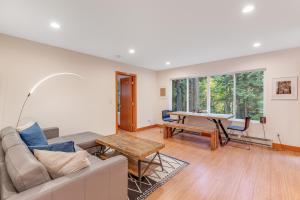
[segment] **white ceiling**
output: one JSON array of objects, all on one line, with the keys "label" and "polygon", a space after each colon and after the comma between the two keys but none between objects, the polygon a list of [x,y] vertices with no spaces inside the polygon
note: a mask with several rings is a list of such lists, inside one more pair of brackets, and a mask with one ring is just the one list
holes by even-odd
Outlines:
[{"label": "white ceiling", "polygon": [[[281,49],[300,46],[300,0],[25,0],[0,0],[0,32],[11,35],[72,50],[148,68],[158,70],[223,59],[266,52]],[[246,15],[241,13],[242,7],[248,3],[254,4],[256,8],[253,13]],[[61,30],[54,30],[49,27],[51,21],[58,21],[61,25]],[[256,49],[251,46],[257,41],[261,41],[262,46]],[[132,55],[128,54],[128,48],[135,48],[136,54]],[[171,61],[170,67],[165,65],[165,61]]]}]

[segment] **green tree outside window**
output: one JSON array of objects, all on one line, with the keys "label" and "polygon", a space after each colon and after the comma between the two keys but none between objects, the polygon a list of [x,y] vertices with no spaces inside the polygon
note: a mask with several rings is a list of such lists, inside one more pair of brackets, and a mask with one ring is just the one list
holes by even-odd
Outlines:
[{"label": "green tree outside window", "polygon": [[234,79],[233,75],[224,75],[220,76],[215,76],[211,77],[210,87],[211,93],[211,113],[230,114],[234,113],[233,112],[233,95]]},{"label": "green tree outside window", "polygon": [[182,79],[178,80],[173,80],[172,83],[172,109],[178,111],[187,111],[187,80],[185,79]]},{"label": "green tree outside window", "polygon": [[[244,72],[228,75],[219,75],[210,77],[210,81],[208,84],[208,77],[201,77],[184,79],[174,80],[172,82],[172,109],[178,111],[187,111],[188,106],[190,112],[201,112],[209,110],[208,105],[210,102],[210,113],[231,114],[235,114],[236,119],[243,119],[247,116],[250,116],[254,120],[258,120],[263,115],[264,107],[264,70],[256,70],[258,71]],[[207,97],[208,91],[210,94],[210,98]],[[189,97],[187,100],[187,92]]]}]

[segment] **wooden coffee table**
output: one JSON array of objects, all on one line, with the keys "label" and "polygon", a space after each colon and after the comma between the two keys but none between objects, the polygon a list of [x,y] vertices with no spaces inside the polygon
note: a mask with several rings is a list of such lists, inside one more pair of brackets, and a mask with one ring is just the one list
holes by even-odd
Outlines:
[{"label": "wooden coffee table", "polygon": [[[128,168],[129,172],[137,176],[140,183],[142,178],[150,167],[152,165],[160,165],[163,171],[163,167],[159,151],[165,147],[164,144],[145,139],[140,138],[132,136],[128,134],[116,134],[108,136],[100,137],[95,141],[99,144],[107,147],[100,153],[100,156],[108,152],[109,149],[112,149],[127,157],[129,161]],[[148,160],[147,157],[155,153],[154,157]],[[159,163],[154,161],[157,156],[159,159]]]}]

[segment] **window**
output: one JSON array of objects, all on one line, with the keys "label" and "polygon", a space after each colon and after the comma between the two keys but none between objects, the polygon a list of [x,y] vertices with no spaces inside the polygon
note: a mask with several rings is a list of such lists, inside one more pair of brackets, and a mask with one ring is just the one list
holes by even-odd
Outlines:
[{"label": "window", "polygon": [[236,74],[236,118],[241,119],[246,118],[244,117],[249,116],[254,120],[259,120],[260,117],[263,116],[263,78],[264,74],[263,71],[257,71],[253,72],[249,72],[241,73]]},{"label": "window", "polygon": [[234,114],[237,119],[243,119],[247,116],[250,116],[254,120],[258,120],[263,115],[264,107],[264,96],[263,98],[264,88],[263,84],[264,76],[264,70],[256,70],[258,71],[244,72],[227,75],[219,75],[208,77],[200,77],[175,80],[172,81],[172,109],[177,111],[204,112],[227,114]]},{"label": "window", "polygon": [[210,88],[211,92],[211,113],[233,114],[233,93],[234,79],[233,75],[223,75],[221,76],[215,76],[211,77]]},{"label": "window", "polygon": [[189,81],[189,111],[192,112],[206,112],[207,110],[207,77],[203,77],[199,78],[190,78]]},{"label": "window", "polygon": [[181,79],[179,80],[173,80],[172,83],[172,109],[178,111],[187,111],[187,79]]}]

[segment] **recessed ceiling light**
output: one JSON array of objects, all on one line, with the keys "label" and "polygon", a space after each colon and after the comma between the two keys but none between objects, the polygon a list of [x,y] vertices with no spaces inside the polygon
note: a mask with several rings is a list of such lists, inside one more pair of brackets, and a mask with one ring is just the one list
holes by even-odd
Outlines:
[{"label": "recessed ceiling light", "polygon": [[55,22],[51,22],[50,25],[52,28],[56,29],[60,29],[61,27],[59,23]]},{"label": "recessed ceiling light", "polygon": [[246,5],[242,10],[242,12],[246,14],[249,13],[253,12],[255,8],[255,6],[253,5]]},{"label": "recessed ceiling light", "polygon": [[168,60],[165,64],[168,66],[171,65],[171,64]]},{"label": "recessed ceiling light", "polygon": [[135,49],[129,49],[128,53],[131,54],[135,54]]},{"label": "recessed ceiling light", "polygon": [[257,42],[252,45],[254,46],[252,47],[257,48],[261,46],[261,43],[259,42]]}]

